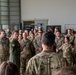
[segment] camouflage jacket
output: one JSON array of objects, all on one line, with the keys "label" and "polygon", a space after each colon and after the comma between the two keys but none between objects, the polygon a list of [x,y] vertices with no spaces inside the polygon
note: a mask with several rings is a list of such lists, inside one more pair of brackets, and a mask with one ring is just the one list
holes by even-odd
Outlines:
[{"label": "camouflage jacket", "polygon": [[20,66],[20,75],[24,75],[26,68],[27,63],[31,57],[35,55],[35,49],[32,42],[31,41],[27,39],[25,43],[22,39],[21,44],[22,48],[23,46],[23,51],[21,52],[20,61],[21,59]]},{"label": "camouflage jacket", "polygon": [[29,50],[32,56],[36,55],[35,54],[35,49],[33,43],[29,40],[27,38],[26,42],[23,40],[20,41],[21,47],[22,45],[23,50]]},{"label": "camouflage jacket", "polygon": [[9,39],[5,37],[3,41],[1,37],[0,39],[0,60],[7,61],[9,57]]},{"label": "camouflage jacket", "polygon": [[58,38],[57,37],[55,38],[56,48],[62,47],[61,46],[64,42],[64,37]]},{"label": "camouflage jacket", "polygon": [[76,50],[76,34],[74,35],[75,37],[74,42],[74,46]]},{"label": "camouflage jacket", "polygon": [[74,51],[74,47],[70,44],[68,44],[64,43],[61,47],[61,48],[63,52],[63,57],[66,58],[71,58],[72,55]]},{"label": "camouflage jacket", "polygon": [[63,53],[63,57],[64,57],[67,63],[67,65],[72,66],[73,64],[73,55],[75,51],[73,46],[70,44],[68,44],[64,43],[61,47]]},{"label": "camouflage jacket", "polygon": [[33,44],[34,42],[35,51],[36,49],[36,54],[40,53],[41,51],[37,48],[42,48],[41,41],[41,37],[37,36],[38,37],[35,37]]},{"label": "camouflage jacket", "polygon": [[62,67],[62,63],[57,54],[53,52],[46,51],[42,51],[42,52],[36,55],[32,58],[29,60],[26,70],[26,74],[24,75],[55,75],[55,73],[57,70],[57,69]]}]

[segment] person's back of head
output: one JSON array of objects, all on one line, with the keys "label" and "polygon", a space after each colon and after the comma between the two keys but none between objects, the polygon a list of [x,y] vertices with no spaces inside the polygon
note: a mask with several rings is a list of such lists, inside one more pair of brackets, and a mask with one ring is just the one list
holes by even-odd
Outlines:
[{"label": "person's back of head", "polygon": [[55,43],[55,36],[53,32],[47,32],[43,34],[42,39],[43,44],[50,47],[51,46]]},{"label": "person's back of head", "polygon": [[69,67],[63,67],[55,74],[58,75],[76,75],[76,66],[73,66]]},{"label": "person's back of head", "polygon": [[19,75],[19,70],[17,66],[11,62],[3,62],[0,66],[0,75]]}]

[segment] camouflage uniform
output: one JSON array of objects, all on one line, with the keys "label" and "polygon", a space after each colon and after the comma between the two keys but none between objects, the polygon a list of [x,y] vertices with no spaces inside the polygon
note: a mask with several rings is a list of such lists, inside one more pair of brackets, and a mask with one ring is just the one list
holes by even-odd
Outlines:
[{"label": "camouflage uniform", "polygon": [[9,58],[9,39],[5,37],[6,38],[0,38],[0,65],[3,61],[7,61]]},{"label": "camouflage uniform", "polygon": [[74,47],[75,51],[73,57],[74,61],[73,59],[75,66],[76,64],[76,35],[75,33],[74,45]]},{"label": "camouflage uniform", "polygon": [[22,50],[20,59],[21,60],[20,67],[20,74],[23,75],[24,75],[26,68],[27,63],[30,58],[35,55],[35,49],[31,41],[27,39],[27,41],[25,43],[22,39],[21,44],[22,48],[23,46],[23,52]]},{"label": "camouflage uniform", "polygon": [[34,46],[34,39],[36,38],[31,39],[33,38],[28,38],[33,44]]},{"label": "camouflage uniform", "polygon": [[67,65],[71,66],[72,64],[73,66],[73,58],[72,58],[74,50],[73,46],[70,44],[68,44],[64,43],[61,47],[61,48],[63,52],[63,56],[65,59],[67,63]]},{"label": "camouflage uniform", "polygon": [[35,37],[34,41],[34,45],[36,52],[37,55],[39,53],[42,52],[37,49],[42,47],[41,42],[41,37],[37,36],[38,37]]},{"label": "camouflage uniform", "polygon": [[18,41],[19,40],[13,39],[10,41],[10,56],[9,61],[15,63],[19,68],[20,66],[20,51],[21,53],[20,45]]},{"label": "camouflage uniform", "polygon": [[[55,37],[57,38],[55,38],[56,48],[57,49],[62,46],[62,45],[64,42],[64,37],[63,36],[59,38]],[[62,51],[58,51],[58,54],[61,58],[62,54]]]},{"label": "camouflage uniform", "polygon": [[76,49],[76,35],[75,33],[74,45],[75,51]]},{"label": "camouflage uniform", "polygon": [[35,35],[36,38],[38,35],[38,31]]},{"label": "camouflage uniform", "polygon": [[57,70],[57,69],[62,67],[63,66],[62,63],[57,54],[51,51],[42,51],[42,52],[36,55],[32,58],[29,60],[26,70],[26,74],[24,75],[55,75],[55,73]]},{"label": "camouflage uniform", "polygon": [[30,51],[33,57],[34,54],[35,56],[35,49],[33,43],[29,40],[27,39],[25,43],[22,39],[20,42],[20,43],[23,48],[23,50],[30,50]]},{"label": "camouflage uniform", "polygon": [[33,44],[33,38],[32,40],[30,36],[27,37],[29,41],[30,40]]},{"label": "camouflage uniform", "polygon": [[64,37],[60,37],[62,38],[55,38],[56,48],[62,47],[61,46],[64,42]]}]

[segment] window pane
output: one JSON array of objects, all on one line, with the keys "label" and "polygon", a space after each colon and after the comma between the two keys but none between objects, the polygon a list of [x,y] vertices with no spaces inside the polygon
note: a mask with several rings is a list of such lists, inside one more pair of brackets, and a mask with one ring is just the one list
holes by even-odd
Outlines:
[{"label": "window pane", "polygon": [[12,24],[16,23],[16,24],[20,22],[17,20],[13,21],[12,19],[10,22]]},{"label": "window pane", "polygon": [[7,24],[8,26],[8,21],[1,21],[1,24],[4,24],[2,25]]},{"label": "window pane", "polygon": [[0,0],[6,2],[9,0]]},{"label": "window pane", "polygon": [[19,2],[19,0],[10,0],[10,2]]},{"label": "window pane", "polygon": [[17,20],[19,19],[19,16],[10,16],[11,21],[12,19]]},{"label": "window pane", "polygon": [[8,11],[8,7],[1,7],[1,10],[6,11]]},{"label": "window pane", "polygon": [[1,15],[8,15],[8,12],[1,12]]},{"label": "window pane", "polygon": [[19,12],[10,12],[10,15],[19,15]]},{"label": "window pane", "polygon": [[1,2],[1,6],[8,6],[8,3],[6,2]]},{"label": "window pane", "polygon": [[19,6],[19,5],[18,1],[17,3],[10,3],[10,6]]},{"label": "window pane", "polygon": [[8,20],[8,16],[1,16],[1,20]]},{"label": "window pane", "polygon": [[19,7],[10,7],[10,11],[19,11]]},{"label": "window pane", "polygon": [[6,31],[8,27],[8,25],[2,25],[2,29],[4,29]]},{"label": "window pane", "polygon": [[[21,0],[0,0],[0,25],[6,25],[11,24],[8,26],[10,26],[15,23],[15,24],[19,24],[20,18],[20,13],[19,9],[20,11],[19,2]],[[6,29],[4,27],[6,26],[2,27],[2,28]]]}]

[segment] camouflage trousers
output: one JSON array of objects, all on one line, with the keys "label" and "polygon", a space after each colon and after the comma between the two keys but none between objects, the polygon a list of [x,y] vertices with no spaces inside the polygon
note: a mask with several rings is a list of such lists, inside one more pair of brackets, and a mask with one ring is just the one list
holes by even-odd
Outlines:
[{"label": "camouflage trousers", "polygon": [[73,59],[69,58],[64,58],[66,62],[67,66],[73,66]]},{"label": "camouflage trousers", "polygon": [[25,75],[26,67],[29,60],[30,59],[26,59],[22,58],[20,64],[20,75]]}]

